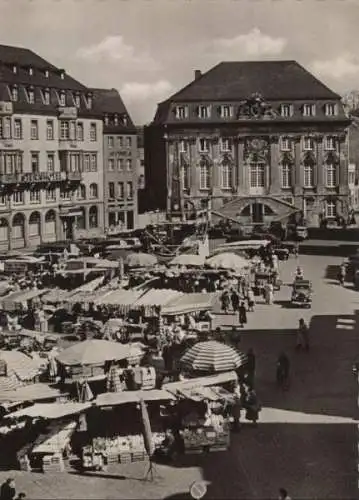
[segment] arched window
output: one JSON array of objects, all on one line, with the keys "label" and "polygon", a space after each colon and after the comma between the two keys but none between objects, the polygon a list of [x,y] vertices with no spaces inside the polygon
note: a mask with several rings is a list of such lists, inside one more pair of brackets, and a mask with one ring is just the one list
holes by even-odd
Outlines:
[{"label": "arched window", "polygon": [[41,222],[40,212],[34,212],[30,215],[29,220],[29,234],[30,238],[31,236],[35,237],[40,236]]},{"label": "arched window", "polygon": [[292,185],[292,168],[290,164],[286,162],[283,162],[281,166],[281,180],[282,188],[290,188]]},{"label": "arched window", "polygon": [[86,186],[83,184],[82,184],[78,187],[77,192],[77,198],[82,200],[85,199],[86,199]]},{"label": "arched window", "polygon": [[93,198],[98,198],[98,187],[96,183],[92,183],[90,186],[90,198],[95,199]]},{"label": "arched window", "polygon": [[206,164],[202,164],[200,167],[200,189],[202,190],[206,190],[210,189],[210,167]]},{"label": "arched window", "polygon": [[311,162],[305,162],[304,165],[304,187],[309,188],[313,187],[314,185],[314,167]]},{"label": "arched window", "polygon": [[76,223],[77,229],[83,230],[86,229],[86,224],[85,209],[82,207],[80,207],[79,210],[80,214],[76,216]]},{"label": "arched window", "polygon": [[98,210],[96,206],[92,206],[89,211],[89,225],[90,229],[93,228],[97,228],[98,226]]},{"label": "arched window", "polygon": [[13,227],[13,237],[16,238],[24,238],[25,217],[22,213],[18,213],[14,215],[12,227]]},{"label": "arched window", "polygon": [[56,214],[54,210],[49,210],[45,215],[45,224],[44,233],[48,235],[52,235],[56,234]]},{"label": "arched window", "polygon": [[336,187],[336,168],[334,164],[328,163],[326,165],[326,185],[328,188],[332,188]]},{"label": "arched window", "polygon": [[3,242],[1,243],[8,241],[9,237],[9,227],[8,220],[5,218],[1,218],[0,221],[0,242]]},{"label": "arched window", "polygon": [[230,164],[228,163],[223,163],[221,166],[221,188],[224,189],[230,189],[232,185],[232,169]]}]

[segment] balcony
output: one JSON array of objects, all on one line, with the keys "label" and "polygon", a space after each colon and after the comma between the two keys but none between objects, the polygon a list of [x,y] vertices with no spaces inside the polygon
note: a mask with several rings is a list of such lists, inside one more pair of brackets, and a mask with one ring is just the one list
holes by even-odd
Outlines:
[{"label": "balcony", "polygon": [[67,120],[72,119],[76,119],[78,115],[78,111],[76,107],[68,107],[64,106],[58,108],[59,115],[59,119],[65,119]]},{"label": "balcony", "polygon": [[78,150],[80,149],[80,145],[78,141],[74,139],[60,139],[59,142],[59,151],[71,151]]},{"label": "balcony", "polygon": [[61,180],[71,182],[79,182],[81,181],[83,177],[81,172],[61,172]]},{"label": "balcony", "polygon": [[26,173],[4,174],[0,174],[0,183],[8,185],[11,184],[24,184],[41,183],[58,182],[62,180],[62,172],[40,172],[38,173]]}]

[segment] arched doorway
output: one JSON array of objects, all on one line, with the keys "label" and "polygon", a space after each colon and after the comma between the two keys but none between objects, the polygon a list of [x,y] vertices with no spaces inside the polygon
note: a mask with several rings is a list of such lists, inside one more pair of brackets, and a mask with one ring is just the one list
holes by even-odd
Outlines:
[{"label": "arched doorway", "polygon": [[56,240],[56,212],[53,210],[49,210],[45,215],[45,225],[43,233],[43,240],[47,242],[57,241]]},{"label": "arched doorway", "polygon": [[0,249],[5,250],[9,249],[9,224],[7,219],[3,217],[1,218],[0,219]]},{"label": "arched doorway", "polygon": [[32,212],[29,218],[28,230],[29,238],[29,244],[32,245],[38,245],[41,241],[41,216],[39,212],[35,211],[36,212]]},{"label": "arched doorway", "polygon": [[98,227],[98,210],[97,206],[92,206],[89,211],[89,227],[90,229],[94,229]]},{"label": "arched doorway", "polygon": [[18,213],[14,215],[12,223],[12,232],[13,248],[24,248],[25,246],[25,218],[24,214],[20,213]]}]

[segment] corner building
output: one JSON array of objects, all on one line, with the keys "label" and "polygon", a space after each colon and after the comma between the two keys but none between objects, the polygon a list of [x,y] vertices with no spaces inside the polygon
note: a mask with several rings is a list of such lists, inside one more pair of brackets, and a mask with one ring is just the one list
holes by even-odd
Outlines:
[{"label": "corner building", "polygon": [[245,223],[267,223],[277,220],[284,220],[299,210],[310,223],[316,225],[322,217],[329,218],[347,214],[349,208],[348,171],[348,142],[346,130],[350,123],[344,111],[340,96],[333,92],[295,61],[268,61],[264,62],[222,62],[204,74],[197,70],[193,81],[167,100],[159,104],[153,122],[145,130],[146,164],[146,191],[147,209],[156,208],[165,209],[170,217],[175,215],[183,217],[209,206],[214,213]]},{"label": "corner building", "polygon": [[43,242],[103,235],[104,225],[103,182],[103,121],[101,111],[94,100],[91,90],[67,75],[65,71],[52,65],[28,49],[0,45],[0,250],[4,250],[35,246]]}]

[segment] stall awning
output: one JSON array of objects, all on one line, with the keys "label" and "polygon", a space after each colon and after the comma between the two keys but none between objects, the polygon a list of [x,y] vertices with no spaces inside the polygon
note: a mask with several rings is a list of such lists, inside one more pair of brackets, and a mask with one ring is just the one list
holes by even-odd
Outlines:
[{"label": "stall awning", "polygon": [[190,293],[171,299],[162,309],[162,315],[173,315],[184,314],[189,312],[198,311],[202,311],[211,310],[213,306],[219,295],[220,294],[214,293],[207,294],[197,293]]},{"label": "stall awning", "polygon": [[168,383],[163,385],[163,389],[172,393],[175,394],[179,391],[186,390],[193,388],[200,387],[209,387],[235,381],[237,381],[237,376],[235,372],[231,371],[232,372],[221,373],[217,375],[210,376],[191,379],[185,380],[186,381]]},{"label": "stall awning", "polygon": [[29,357],[25,354],[21,352],[17,351],[3,351],[3,349],[0,353],[0,360],[2,360],[6,363],[7,369],[8,374],[15,373],[18,380],[25,381],[33,380],[32,379],[39,374],[39,368],[36,362]]},{"label": "stall awning", "polygon": [[179,298],[184,294],[176,290],[166,289],[150,289],[141,297],[133,304],[133,308],[148,307],[162,307],[166,306],[169,302]]},{"label": "stall awning", "polygon": [[57,289],[53,289],[48,292],[44,295],[42,297],[42,302],[47,303],[51,303],[55,304],[57,303],[64,302],[66,298],[70,296],[72,293],[65,290]]},{"label": "stall awning", "polygon": [[151,390],[147,391],[128,391],[108,393],[99,394],[95,401],[95,405],[99,407],[110,406],[114,406],[131,403],[138,403],[142,399],[145,401],[163,401],[174,400],[176,399],[173,394],[165,390]]},{"label": "stall awning", "polygon": [[57,361],[61,364],[68,366],[102,365],[109,361],[114,361],[131,358],[133,351],[130,344],[123,344],[106,340],[92,339],[75,344],[60,352],[56,357]]},{"label": "stall awning", "polygon": [[58,389],[56,389],[46,384],[40,383],[28,385],[12,391],[8,391],[0,392],[0,401],[3,402],[31,401],[38,401],[46,399],[55,398],[66,395]]},{"label": "stall awning", "polygon": [[233,401],[233,395],[224,389],[216,387],[194,387],[192,388],[178,390],[177,393],[187,399],[200,402],[201,401],[206,400],[215,402],[220,401]]},{"label": "stall awning", "polygon": [[3,298],[1,302],[3,309],[11,311],[15,308],[17,304],[21,304],[34,299],[42,296],[48,293],[50,289],[31,289],[33,290],[15,292]]},{"label": "stall awning", "polygon": [[17,411],[6,416],[6,418],[16,419],[24,417],[35,418],[52,419],[59,419],[68,416],[77,414],[85,411],[92,406],[91,403],[85,403],[72,402],[68,403],[37,403],[30,407],[23,409]]},{"label": "stall awning", "polygon": [[116,305],[120,307],[123,306],[127,307],[135,303],[143,294],[143,290],[118,290],[114,291],[111,291],[111,293],[106,293],[105,297],[100,297],[96,300],[96,304],[101,305]]}]

